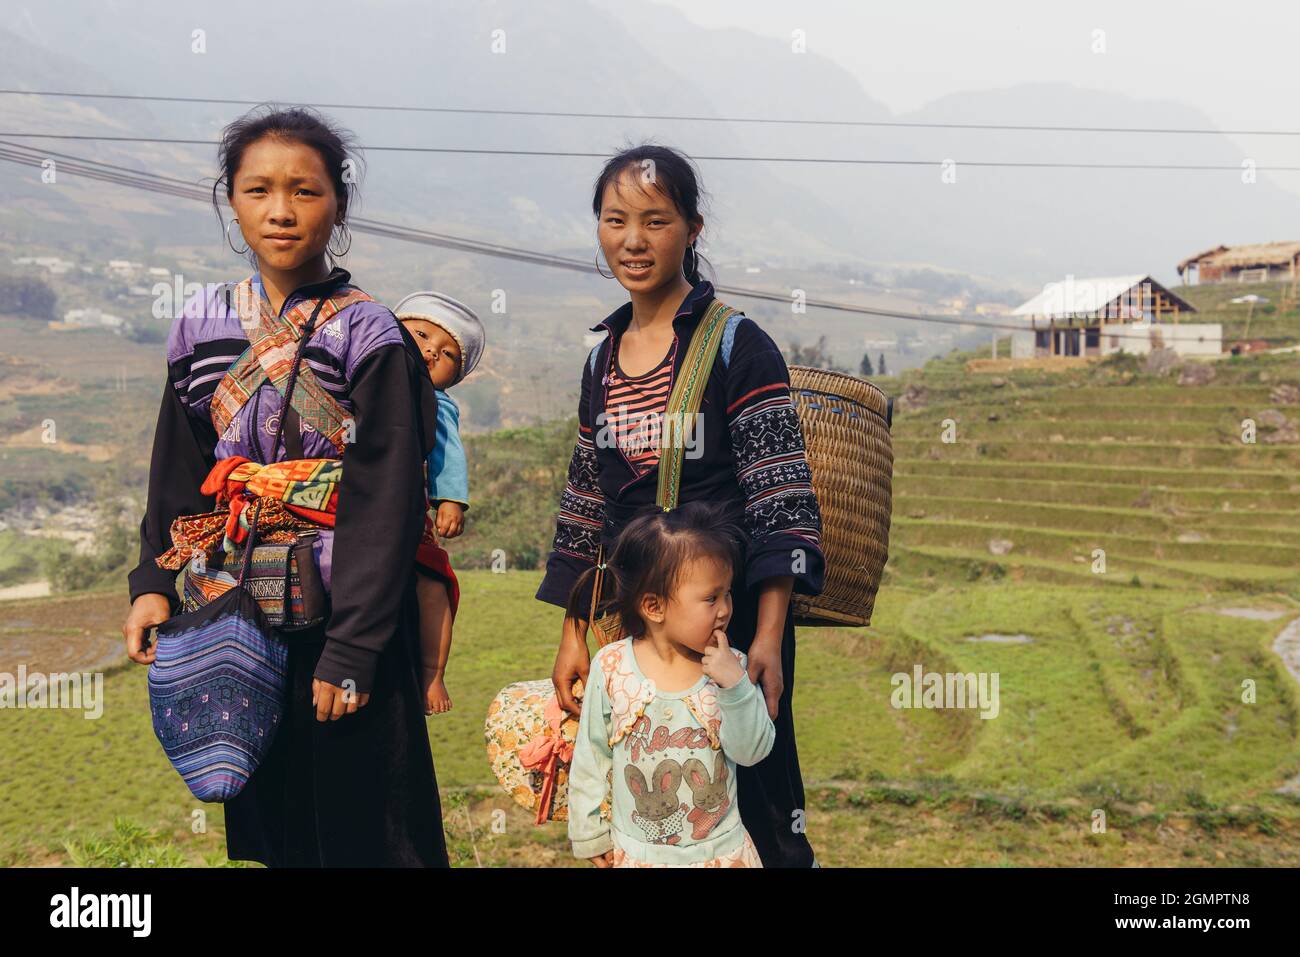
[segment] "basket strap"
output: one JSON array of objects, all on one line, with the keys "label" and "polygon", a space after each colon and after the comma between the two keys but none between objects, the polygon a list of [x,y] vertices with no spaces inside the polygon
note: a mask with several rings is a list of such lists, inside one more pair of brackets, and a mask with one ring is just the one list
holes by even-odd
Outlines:
[{"label": "basket strap", "polygon": [[602,543],[599,548],[595,566],[596,570],[594,575],[591,605],[582,639],[590,655],[590,645],[588,641],[588,633],[594,632],[597,649],[605,646],[611,640],[605,631],[601,628],[596,626],[597,614],[605,582],[604,548]]},{"label": "basket strap", "polygon": [[677,507],[680,491],[681,475],[685,452],[685,437],[692,433],[707,381],[718,351],[727,320],[736,311],[715,298],[693,335],[679,374],[669,398],[660,432],[660,456],[656,502],[665,512]]},{"label": "basket strap", "polygon": [[[667,403],[661,435],[661,444],[656,502],[665,512],[677,507],[680,490],[682,464],[684,457],[684,437],[689,434],[702,401],[709,374],[715,361],[728,319],[738,312],[715,298],[694,333],[677,379]],[[595,631],[598,646],[603,646],[604,633],[594,626],[605,578],[603,541],[598,547],[590,613],[588,619],[588,630]]]}]

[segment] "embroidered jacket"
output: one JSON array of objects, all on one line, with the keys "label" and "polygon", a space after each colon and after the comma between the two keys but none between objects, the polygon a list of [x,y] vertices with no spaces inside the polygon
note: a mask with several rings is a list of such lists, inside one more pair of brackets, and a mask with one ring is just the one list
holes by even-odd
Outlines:
[{"label": "embroidered jacket", "polygon": [[[378,656],[398,631],[406,590],[397,584],[410,583],[427,505],[421,465],[435,441],[435,393],[414,341],[385,306],[370,300],[348,305],[314,332],[304,352],[304,363],[355,422],[355,440],[346,446],[335,527],[319,532],[315,546],[324,586],[331,594],[331,614],[314,676],[336,685],[354,679],[357,692],[370,692]],[[188,301],[171,328],[167,345],[168,374],[154,435],[146,512],[141,523],[139,564],[128,576],[131,601],[145,593],[162,593],[177,613],[176,573],[158,567],[153,560],[172,547],[170,528],[176,516],[211,512],[215,500],[199,489],[216,460],[237,454],[265,464],[271,453],[281,396],[274,385],[265,381],[218,436],[212,414],[213,395],[229,369],[250,346],[237,313],[215,287]],[[347,271],[337,267],[326,280],[294,290],[284,301],[281,314],[304,299],[325,295],[351,278]],[[337,457],[335,446],[296,415],[305,457]],[[291,457],[282,445],[277,461]]]},{"label": "embroidered jacket", "polygon": [[[742,314],[731,320],[706,384],[693,448],[684,456],[680,501],[734,502],[750,538],[743,578],[746,589],[774,576],[793,575],[795,592],[819,595],[824,583],[824,558],[821,548],[821,521],[797,413],[791,400],[788,368],[777,345],[757,323]],[[658,478],[657,466],[639,475],[612,438],[605,409],[608,377],[620,338],[633,317],[630,301],[591,329],[608,333],[584,362],[578,414],[579,428],[561,499],[553,545],[536,598],[564,607],[576,578],[595,562],[598,546],[603,540],[608,556],[617,535],[638,510],[654,503]],[[701,280],[686,297],[673,321],[676,346],[673,363],[673,382],[679,374],[690,338],[714,297],[711,283]],[[589,608],[590,587],[582,601]]]},{"label": "embroidered jacket", "polygon": [[[737,802],[736,765],[753,766],[769,754],[776,736],[763,696],[746,674],[734,686],[723,689],[704,674],[691,688],[673,692],[660,691],[640,670],[629,637],[603,647],[594,658],[575,742],[568,787],[569,833],[575,856],[588,859],[613,848],[612,828],[617,831],[618,843],[639,861],[664,864],[688,864],[711,860],[738,851],[745,835]],[[611,782],[612,810],[610,821],[601,819],[600,807]],[[732,648],[743,669],[747,662],[745,654]]]}]

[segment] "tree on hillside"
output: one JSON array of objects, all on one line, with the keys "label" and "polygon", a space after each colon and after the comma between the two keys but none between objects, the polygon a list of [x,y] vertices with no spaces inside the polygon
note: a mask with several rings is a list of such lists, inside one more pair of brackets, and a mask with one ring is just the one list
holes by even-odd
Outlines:
[{"label": "tree on hillside", "polygon": [[825,336],[820,336],[815,344],[805,347],[796,342],[792,344],[788,364],[835,371],[839,371],[835,365],[828,349]]},{"label": "tree on hillside", "polygon": [[882,376],[887,375],[885,359],[883,352],[879,355],[878,370],[878,374]]},{"label": "tree on hillside", "polygon": [[860,366],[860,374],[865,377],[869,377],[875,374],[872,365],[869,354],[864,353]]},{"label": "tree on hillside", "polygon": [[42,280],[32,277],[10,276],[0,276],[0,311],[13,315],[42,320],[50,320],[56,318],[57,298],[52,288]]}]

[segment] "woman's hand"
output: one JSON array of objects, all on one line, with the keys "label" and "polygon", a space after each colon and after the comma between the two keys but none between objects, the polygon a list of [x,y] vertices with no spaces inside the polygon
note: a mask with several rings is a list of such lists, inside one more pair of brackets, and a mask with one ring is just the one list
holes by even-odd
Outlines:
[{"label": "woman's hand", "polygon": [[772,576],[760,582],[755,635],[748,650],[748,672],[751,679],[762,688],[770,718],[775,721],[779,712],[779,702],[784,689],[784,681],[781,654],[786,620],[793,588],[793,575]]},{"label": "woman's hand", "polygon": [[369,693],[356,693],[313,677],[312,689],[317,721],[336,720],[346,714],[351,714],[367,704],[370,697]]},{"label": "woman's hand", "polygon": [[552,680],[561,708],[575,717],[581,716],[581,705],[573,693],[573,683],[580,678],[586,687],[589,672],[590,658],[585,638],[586,623],[566,618],[562,637],[553,669]]},{"label": "woman's hand", "polygon": [[453,538],[458,536],[463,532],[464,522],[464,508],[459,502],[444,501],[439,504],[436,514],[435,525],[439,536],[446,538]]},{"label": "woman's hand", "polygon": [[123,627],[123,631],[128,657],[137,663],[148,665],[154,661],[156,653],[156,642],[145,646],[149,630],[171,618],[171,603],[167,596],[157,593],[147,593],[138,596],[133,603]]},{"label": "woman's hand", "polygon": [[784,687],[781,653],[782,633],[773,634],[756,634],[748,653],[748,672],[750,679],[760,686],[763,692],[770,718],[775,721],[779,712],[779,703]]}]

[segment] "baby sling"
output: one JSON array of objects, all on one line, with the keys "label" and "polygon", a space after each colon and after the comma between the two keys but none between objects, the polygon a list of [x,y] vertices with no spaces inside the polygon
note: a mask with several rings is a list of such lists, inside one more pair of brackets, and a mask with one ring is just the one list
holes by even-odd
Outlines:
[{"label": "baby sling", "polygon": [[236,542],[239,528],[246,527],[247,501],[253,493],[265,502],[260,539],[243,583],[259,603],[269,623],[287,632],[316,626],[328,617],[328,602],[315,556],[316,527],[332,527],[336,491],[343,477],[339,458],[305,459],[300,429],[304,426],[328,439],[341,458],[352,422],[350,415],[323,387],[309,366],[296,360],[311,335],[306,330],[309,309],[316,318],[311,327],[326,326],[344,307],[371,297],[355,287],[344,287],[316,301],[302,300],[282,316],[273,315],[247,278],[232,291],[233,302],[251,345],[224,375],[212,398],[211,418],[218,435],[229,438],[239,427],[238,413],[268,380],[285,396],[289,377],[297,369],[296,388],[291,399],[284,399],[280,424],[288,459],[263,465],[235,457],[219,462],[204,484],[203,493],[218,495],[217,512],[178,518],[172,529],[173,548],[158,559],[160,567],[183,569],[182,608],[194,611],[233,588],[236,579],[226,568],[240,568],[244,548]]}]

